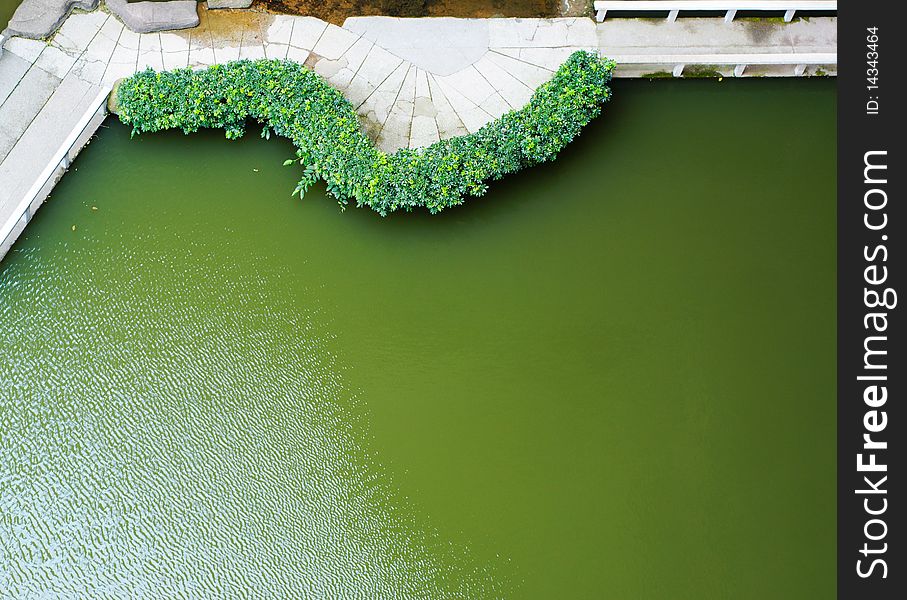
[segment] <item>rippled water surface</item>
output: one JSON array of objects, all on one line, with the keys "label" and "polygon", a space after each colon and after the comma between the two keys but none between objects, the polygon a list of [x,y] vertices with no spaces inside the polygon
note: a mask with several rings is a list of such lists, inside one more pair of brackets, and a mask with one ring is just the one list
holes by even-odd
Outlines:
[{"label": "rippled water surface", "polygon": [[146,135],[130,141],[128,130],[109,119],[0,268],[0,589],[8,597],[531,598],[813,598],[833,595],[834,531],[835,103],[833,81],[615,82],[615,101],[558,162],[497,183],[486,197],[435,218],[421,213],[380,218],[364,210],[341,210],[317,188],[301,201],[289,198],[297,171],[280,165],[293,151],[284,140],[226,142],[220,133]]}]

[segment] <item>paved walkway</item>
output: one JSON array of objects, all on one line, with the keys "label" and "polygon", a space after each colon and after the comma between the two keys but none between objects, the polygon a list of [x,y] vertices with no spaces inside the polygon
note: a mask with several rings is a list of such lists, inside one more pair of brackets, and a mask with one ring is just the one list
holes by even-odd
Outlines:
[{"label": "paved walkway", "polygon": [[14,37],[6,42],[0,60],[0,225],[17,216],[12,213],[26,193],[30,189],[91,102],[102,89],[101,81],[110,53],[115,46],[122,26],[104,12],[73,14],[64,22],[51,43]]},{"label": "paved walkway", "polygon": [[[306,63],[338,89],[355,105],[368,135],[385,151],[426,146],[438,140],[474,131],[512,109],[520,108],[571,52],[581,49],[597,50],[608,56],[650,54],[836,51],[836,20],[826,18],[785,24],[745,21],[726,24],[720,19],[679,19],[675,24],[660,20],[608,20],[600,25],[587,18],[535,19],[400,19],[384,17],[352,18],[342,28],[313,18],[244,11],[218,11],[199,8],[199,26],[172,32],[138,34],[125,27],[116,17],[100,10],[72,13],[48,42],[15,37],[5,41],[0,59],[0,225],[7,219],[98,92],[139,70],[206,66],[238,59],[277,58]],[[633,76],[654,70],[649,66],[622,67],[618,75]]]}]

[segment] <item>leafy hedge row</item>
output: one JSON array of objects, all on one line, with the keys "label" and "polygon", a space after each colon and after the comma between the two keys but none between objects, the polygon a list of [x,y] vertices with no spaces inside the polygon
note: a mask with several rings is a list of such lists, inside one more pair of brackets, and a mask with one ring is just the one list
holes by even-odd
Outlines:
[{"label": "leafy hedge row", "polygon": [[229,139],[242,136],[246,119],[255,118],[280,135],[292,139],[305,172],[297,189],[301,194],[318,179],[325,180],[329,192],[343,203],[353,198],[359,206],[368,206],[383,215],[401,208],[427,207],[433,213],[463,202],[465,195],[480,196],[487,190],[487,182],[535,164],[553,159],[599,112],[610,95],[609,83],[614,62],[580,50],[569,57],[550,81],[539,87],[524,108],[507,113],[474,133],[443,140],[423,149],[402,149],[389,155],[377,149],[361,131],[357,115],[351,103],[319,76],[296,62],[275,60],[237,61],[194,72],[191,68],[159,73],[148,69],[121,82],[116,95],[120,120],[133,126],[133,134],[180,127],[186,134],[202,128],[224,128]]}]

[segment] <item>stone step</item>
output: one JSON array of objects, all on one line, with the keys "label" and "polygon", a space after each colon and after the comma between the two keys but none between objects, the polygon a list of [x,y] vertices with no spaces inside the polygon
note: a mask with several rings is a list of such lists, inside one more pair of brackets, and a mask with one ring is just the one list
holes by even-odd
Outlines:
[{"label": "stone step", "polygon": [[59,78],[36,66],[31,66],[0,106],[0,164],[4,160],[17,143],[61,82]]},{"label": "stone step", "polygon": [[18,84],[32,64],[11,52],[0,53],[0,107],[3,104]]}]

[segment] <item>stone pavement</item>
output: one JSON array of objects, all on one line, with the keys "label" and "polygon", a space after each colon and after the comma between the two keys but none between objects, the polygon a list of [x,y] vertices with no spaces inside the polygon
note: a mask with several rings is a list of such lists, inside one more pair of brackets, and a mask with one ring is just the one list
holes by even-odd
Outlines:
[{"label": "stone pavement", "polygon": [[[814,17],[785,24],[763,19],[739,19],[727,24],[720,18],[707,19],[680,18],[673,22],[663,19],[610,19],[596,25],[597,47],[602,54],[617,59],[619,66],[622,55],[644,56],[721,55],[837,53],[837,18]],[[636,77],[665,68],[657,60],[649,65],[620,65],[615,74],[619,77]],[[789,76],[793,73],[789,66],[763,65],[747,68],[747,76]],[[713,68],[727,76],[733,76],[733,65]],[[836,74],[836,65],[822,65],[826,74]],[[819,69],[813,66],[806,74],[815,74]]]},{"label": "stone pavement", "polygon": [[13,15],[9,23],[0,23],[0,32],[4,32],[7,37],[20,36],[32,38],[43,38],[55,32],[73,8],[89,11],[97,8],[99,0],[22,0]]},{"label": "stone pavement", "polygon": [[[258,12],[201,10],[199,27],[160,33],[135,33],[113,16],[101,11],[71,14],[49,43],[14,37],[5,43],[5,59],[0,76],[16,86],[16,94],[0,108],[22,114],[19,118],[0,121],[0,140],[7,139],[6,146],[18,139],[29,119],[35,117],[52,89],[68,74],[94,86],[108,85],[147,67],[155,69],[196,68],[243,58],[280,58],[305,63],[345,94],[362,117],[364,130],[388,153],[402,147],[421,147],[442,139],[473,131],[510,110],[524,105],[536,87],[548,79],[561,61],[575,49],[596,47],[595,26],[591,19],[522,20],[518,19],[478,20],[441,19],[448,33],[445,44],[465,40],[473,42],[473,54],[431,51],[425,44],[432,36],[427,29],[417,50],[396,46],[393,53],[374,41],[374,27],[364,27],[368,36],[309,17],[299,17]],[[27,77],[21,72],[25,63],[32,65]]]},{"label": "stone pavement", "polygon": [[[119,79],[149,67],[155,69],[198,68],[239,59],[288,59],[308,65],[344,94],[360,114],[364,131],[385,151],[426,146],[438,140],[474,131],[510,110],[520,108],[571,53],[582,48],[618,58],[623,54],[653,55],[789,52],[835,52],[837,19],[828,18],[784,24],[741,20],[727,25],[720,19],[678,19],[677,23],[646,19],[612,19],[599,24],[588,18],[530,19],[403,19],[384,17],[352,18],[342,28],[312,17],[279,15],[249,10],[214,11],[198,6],[198,26],[177,31],[138,34],[106,11],[73,12],[47,41],[13,37],[4,42],[0,56],[0,225],[4,222],[75,125],[90,100]],[[617,75],[634,77],[658,67],[619,67]],[[42,0],[66,10],[81,0]]]},{"label": "stone pavement", "polygon": [[175,30],[194,27],[199,24],[198,7],[196,0],[171,0],[164,2],[137,1],[131,2],[124,0],[105,0],[105,8],[116,16],[131,30],[138,33],[146,33],[167,30]]},{"label": "stone pavement", "polygon": [[109,56],[104,49],[114,47],[122,25],[103,11],[72,14],[62,25],[51,43],[16,37],[5,42],[0,61],[0,225],[19,216],[11,214],[45,168],[63,141],[70,135],[75,124],[101,90],[100,78],[90,75],[101,70]]}]

